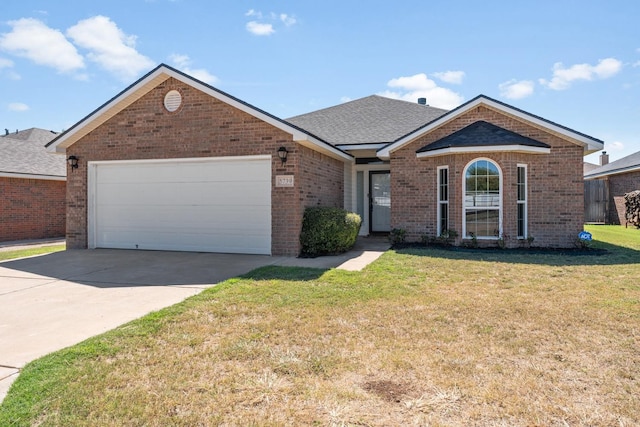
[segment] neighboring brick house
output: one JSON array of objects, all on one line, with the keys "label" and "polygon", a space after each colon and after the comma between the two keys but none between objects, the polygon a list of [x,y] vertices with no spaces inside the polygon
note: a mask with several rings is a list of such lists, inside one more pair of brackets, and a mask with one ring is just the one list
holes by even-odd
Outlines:
[{"label": "neighboring brick house", "polygon": [[597,181],[601,181],[604,185],[606,197],[606,223],[626,225],[626,211],[625,207],[624,194],[640,189],[640,151],[610,163],[607,162],[601,166],[584,174],[585,183]]},{"label": "neighboring brick house", "polygon": [[450,112],[424,105],[373,96],[285,120],[278,118],[165,65],[159,66],[48,144],[51,151],[78,158],[78,168],[68,172],[67,246],[71,248],[102,247],[298,255],[303,210],[310,206],[337,206],[360,213],[365,221],[360,234],[387,233],[393,228],[405,228],[410,240],[419,240],[423,235],[436,236],[446,230],[458,230],[458,243],[474,235],[478,240],[494,244],[502,237],[511,247],[519,244],[518,240],[533,236],[538,246],[571,246],[583,225],[582,156],[602,148],[603,142],[481,95]]},{"label": "neighboring brick house", "polygon": [[47,130],[34,128],[13,133],[7,130],[5,135],[0,137],[0,241],[11,241],[61,237],[65,235],[66,179],[65,159],[47,152],[44,146],[57,135]]}]

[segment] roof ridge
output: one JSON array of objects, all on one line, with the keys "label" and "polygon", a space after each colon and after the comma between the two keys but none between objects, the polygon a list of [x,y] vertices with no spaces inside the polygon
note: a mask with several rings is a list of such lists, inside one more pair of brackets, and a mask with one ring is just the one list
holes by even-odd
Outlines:
[{"label": "roof ridge", "polygon": [[640,167],[640,151],[637,151],[619,159],[611,162],[605,165],[600,166],[597,168],[590,171],[586,174],[584,174],[584,177],[589,177],[604,174],[608,172],[625,171],[623,170],[636,167]]}]

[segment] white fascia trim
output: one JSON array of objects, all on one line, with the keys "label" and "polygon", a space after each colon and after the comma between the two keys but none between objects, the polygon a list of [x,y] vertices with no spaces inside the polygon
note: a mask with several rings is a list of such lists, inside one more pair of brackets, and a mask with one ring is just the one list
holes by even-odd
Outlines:
[{"label": "white fascia trim", "polygon": [[310,147],[341,160],[351,160],[352,156],[320,141],[315,138],[264,113],[217,91],[197,80],[186,76],[162,65],[147,77],[130,88],[84,119],[48,148],[49,151],[62,153],[66,153],[66,148],[96,128],[146,94],[159,84],[172,77],[223,102],[240,110],[292,135],[294,141],[301,143],[308,143]]},{"label": "white fascia trim", "polygon": [[613,175],[615,175],[627,173],[638,171],[640,171],[640,165],[636,165],[638,166],[633,166],[628,168],[616,170],[609,171],[593,175],[589,175],[589,176],[584,178],[585,180],[589,180],[608,176]]},{"label": "white fascia trim", "polygon": [[379,157],[389,159],[391,152],[396,150],[447,122],[452,120],[475,108],[480,105],[484,105],[496,110],[500,111],[536,125],[540,127],[549,129],[555,132],[568,137],[583,146],[586,154],[604,149],[604,144],[593,140],[582,135],[518,110],[507,107],[484,97],[480,97],[451,114],[446,114],[423,128],[415,132],[408,135],[394,143],[382,149],[378,154]]},{"label": "white fascia trim", "polygon": [[66,148],[76,142],[140,98],[156,86],[169,78],[167,74],[168,69],[160,68],[135,85],[131,87],[112,100],[77,123],[77,125],[70,129],[53,144],[46,148],[49,152],[66,153]]},{"label": "white fascia trim", "polygon": [[294,134],[293,139],[294,141],[315,151],[320,152],[338,160],[345,162],[355,162],[355,158],[351,155],[342,151],[339,149],[301,132],[298,131],[298,135]]},{"label": "white fascia trim", "polygon": [[211,96],[267,123],[287,133],[291,134],[294,141],[340,160],[345,160],[349,161],[353,160],[352,156],[328,144],[321,141],[316,138],[273,117],[249,106],[233,98],[227,96],[196,80],[190,79],[179,73],[167,68],[161,67],[158,71],[162,72]]},{"label": "white fascia trim", "polygon": [[386,143],[370,143],[368,144],[337,144],[336,147],[342,150],[347,151],[371,150],[378,150],[385,147]]},{"label": "white fascia trim", "polygon": [[27,179],[47,180],[58,181],[64,181],[68,180],[64,176],[46,175],[30,174],[22,173],[0,172],[0,177],[8,178]]},{"label": "white fascia trim", "polygon": [[440,156],[452,154],[475,153],[511,152],[525,153],[530,154],[548,154],[551,152],[550,148],[540,147],[534,147],[522,145],[497,145],[495,146],[467,147],[449,147],[425,152],[417,153],[417,158],[423,158]]}]

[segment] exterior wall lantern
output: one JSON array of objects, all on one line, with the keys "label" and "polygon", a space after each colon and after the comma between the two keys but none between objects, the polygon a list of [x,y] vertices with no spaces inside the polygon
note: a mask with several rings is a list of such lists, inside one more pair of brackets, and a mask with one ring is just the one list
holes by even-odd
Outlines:
[{"label": "exterior wall lantern", "polygon": [[72,155],[67,158],[67,161],[72,170],[78,168],[78,157]]},{"label": "exterior wall lantern", "polygon": [[288,154],[288,150],[284,146],[280,146],[277,152],[283,166],[286,163]]}]

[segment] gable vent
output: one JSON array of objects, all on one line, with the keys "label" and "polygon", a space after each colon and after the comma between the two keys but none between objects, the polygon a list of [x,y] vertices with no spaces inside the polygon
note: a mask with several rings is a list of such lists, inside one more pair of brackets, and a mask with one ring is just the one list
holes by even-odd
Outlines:
[{"label": "gable vent", "polygon": [[164,102],[164,106],[168,112],[175,112],[181,105],[182,101],[182,97],[180,93],[176,90],[171,90],[165,95]]}]

